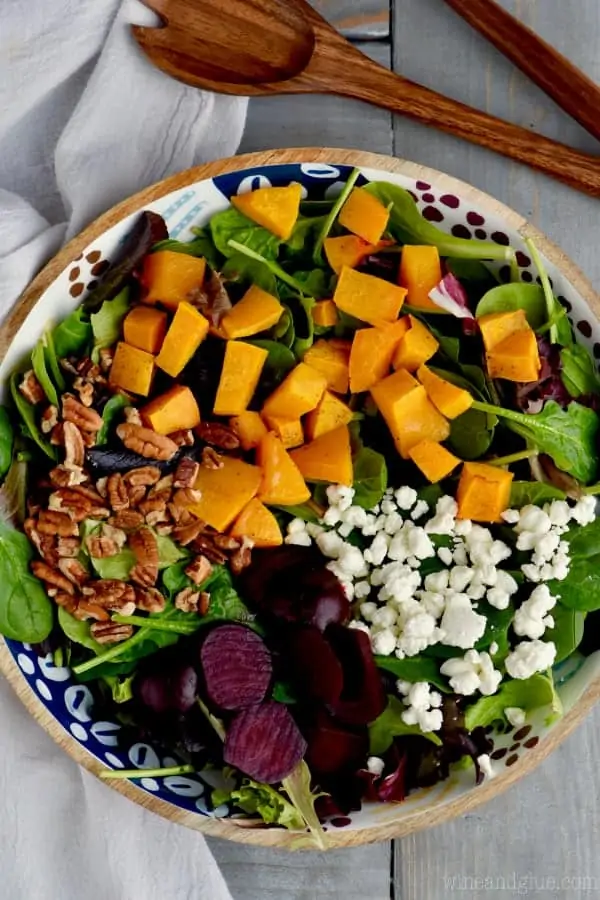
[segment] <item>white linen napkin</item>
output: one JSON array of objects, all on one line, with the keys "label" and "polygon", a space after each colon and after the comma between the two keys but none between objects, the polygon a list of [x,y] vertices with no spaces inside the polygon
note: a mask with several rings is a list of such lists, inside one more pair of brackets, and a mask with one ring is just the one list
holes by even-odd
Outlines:
[{"label": "white linen napkin", "polygon": [[[132,0],[0,0],[0,316],[4,315],[44,262],[96,215],[143,187],[181,169],[235,152],[243,132],[246,100],[208,95],[180,84],[151,67],[130,35],[129,23],[155,24],[154,13]],[[203,837],[158,818],[122,797],[83,771],[35,724],[2,679],[0,683],[0,874],[0,896],[9,900],[129,900],[226,900],[231,897]]]}]

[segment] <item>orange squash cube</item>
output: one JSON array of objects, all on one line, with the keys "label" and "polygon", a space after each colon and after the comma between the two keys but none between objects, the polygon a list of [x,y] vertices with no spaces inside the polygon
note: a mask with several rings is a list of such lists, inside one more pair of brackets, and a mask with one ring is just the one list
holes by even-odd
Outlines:
[{"label": "orange squash cube", "polygon": [[226,337],[231,339],[247,337],[269,329],[278,322],[283,312],[283,307],[277,298],[256,285],[252,285],[243,296],[221,320],[221,328]]},{"label": "orange squash cube", "polygon": [[357,393],[368,390],[389,373],[393,357],[400,341],[409,329],[409,322],[407,317],[403,317],[393,324],[383,323],[378,327],[357,329],[352,343],[349,366],[349,384],[351,393]]},{"label": "orange squash cube", "polygon": [[268,430],[273,431],[281,441],[286,450],[291,448],[300,446],[304,441],[304,437],[302,423],[300,419],[265,415],[264,420]]},{"label": "orange squash cube", "polygon": [[460,477],[457,494],[458,511],[457,518],[491,523],[502,522],[501,515],[509,506],[513,473],[500,467],[492,466],[483,463],[465,462]]},{"label": "orange squash cube", "polygon": [[242,511],[233,524],[229,533],[233,537],[241,539],[245,537],[251,540],[256,548],[266,548],[280,546],[283,542],[283,537],[278,523],[275,517],[259,499],[253,498]]},{"label": "orange squash cube", "polygon": [[268,354],[267,350],[242,341],[228,341],[226,345],[224,360],[214,405],[214,415],[238,415],[245,411],[250,402],[258,384]]},{"label": "orange squash cube", "polygon": [[334,394],[326,390],[317,407],[305,416],[305,428],[308,439],[312,441],[324,434],[352,421],[353,411]]},{"label": "orange squash cube", "polygon": [[250,219],[268,230],[283,240],[289,240],[298,216],[302,190],[301,186],[297,183],[284,187],[265,187],[231,197],[231,204]]},{"label": "orange squash cube", "polygon": [[190,255],[167,250],[148,254],[144,259],[140,279],[141,283],[146,290],[143,298],[143,302],[151,305],[159,303],[167,309],[174,311],[180,302],[188,300],[191,292],[196,290],[202,286],[204,280],[206,268],[206,262],[204,258],[198,258]]},{"label": "orange squash cube", "polygon": [[342,207],[338,217],[338,223],[371,244],[376,244],[381,238],[388,224],[390,212],[377,198],[362,188],[354,187]]},{"label": "orange squash cube", "polygon": [[362,259],[375,249],[373,245],[354,234],[335,237],[329,237],[325,239],[323,246],[328,263],[335,273],[339,275],[344,265],[353,268],[361,263]]},{"label": "orange squash cube", "polygon": [[424,365],[417,370],[417,377],[426,390],[429,398],[440,412],[448,419],[454,419],[471,407],[474,398],[467,390],[460,388],[439,376]]},{"label": "orange squash cube", "polygon": [[263,407],[262,414],[270,416],[280,416],[286,418],[299,418],[316,407],[327,385],[327,381],[324,375],[313,367],[303,362],[297,365],[267,399]]},{"label": "orange squash cube", "polygon": [[118,342],[109,376],[109,383],[128,392],[143,396],[147,396],[150,392],[155,370],[155,359],[152,354],[132,346],[124,342]]},{"label": "orange squash cube", "polygon": [[262,471],[262,478],[258,494],[260,500],[265,504],[281,506],[301,504],[310,498],[310,492],[301,473],[289,454],[285,449],[281,441],[273,432],[268,432],[257,447],[256,460]]},{"label": "orange squash cube", "polygon": [[405,370],[401,369],[371,387],[371,396],[387,424],[399,453],[403,458],[407,458],[410,449],[416,444],[425,439],[439,442],[445,440],[449,435],[449,423],[437,410],[428,398],[424,387]]},{"label": "orange squash cube", "polygon": [[393,365],[394,369],[404,368],[411,372],[416,370],[436,353],[439,347],[439,342],[422,322],[414,316],[409,315],[410,327],[398,345],[393,358]]},{"label": "orange squash cube", "polygon": [[442,272],[439,252],[436,246],[422,245],[405,245],[402,250],[399,274],[399,281],[408,291],[407,301],[411,306],[421,309],[431,309],[439,311],[439,307],[429,298],[429,292],[442,280]]},{"label": "orange squash cube", "polygon": [[193,429],[200,424],[201,418],[199,409],[194,396],[189,387],[181,385],[174,385],[171,389],[152,400],[139,411],[143,422],[159,434],[167,435],[179,430]]},{"label": "orange squash cube", "polygon": [[303,361],[322,374],[326,379],[328,388],[338,393],[344,393],[348,392],[349,376],[349,361],[351,346],[350,341],[320,339],[316,341],[307,351],[304,355]]},{"label": "orange squash cube", "polygon": [[223,455],[221,468],[214,469],[201,467],[196,480],[195,487],[201,494],[200,499],[189,506],[190,512],[220,532],[225,531],[248,503],[258,492],[261,482],[262,474],[260,468],[233,457]]},{"label": "orange squash cube", "polygon": [[209,322],[194,306],[182,300],[178,305],[174,316],[156,360],[156,365],[172,377],[176,377],[190,360],[208,333]]},{"label": "orange squash cube", "polygon": [[461,460],[449,451],[441,443],[425,439],[416,444],[409,450],[408,455],[431,483],[435,483],[446,477],[460,464]]},{"label": "orange squash cube", "polygon": [[257,447],[261,440],[267,433],[268,430],[258,412],[246,410],[238,415],[231,418],[228,424],[232,429],[239,439],[243,450],[248,451]]},{"label": "orange squash cube", "polygon": [[156,354],[160,351],[167,329],[168,320],[166,312],[144,305],[140,305],[132,309],[126,316],[123,323],[123,331],[125,342],[149,353]]},{"label": "orange squash cube", "polygon": [[344,312],[360,320],[376,325],[379,321],[393,322],[397,319],[406,295],[406,289],[395,285],[375,276],[355,271],[347,266],[343,266],[334,293],[333,300],[337,307]]},{"label": "orange squash cube", "polygon": [[528,322],[524,310],[519,309],[498,313],[493,313],[482,316],[477,319],[486,351],[488,353],[512,334],[523,331],[532,331],[531,327]]},{"label": "orange squash cube", "polygon": [[515,332],[507,337],[490,351],[486,355],[488,373],[491,378],[499,378],[516,382],[532,382],[538,379],[541,365],[536,337],[532,329]]},{"label": "orange squash cube", "polygon": [[335,326],[338,321],[338,316],[337,309],[332,299],[317,301],[312,308],[312,314],[314,325],[326,328]]},{"label": "orange squash cube", "polygon": [[322,481],[350,486],[353,482],[353,471],[351,451],[350,436],[348,428],[344,425],[326,433],[300,448],[291,451],[290,456],[303,476],[308,481]]}]

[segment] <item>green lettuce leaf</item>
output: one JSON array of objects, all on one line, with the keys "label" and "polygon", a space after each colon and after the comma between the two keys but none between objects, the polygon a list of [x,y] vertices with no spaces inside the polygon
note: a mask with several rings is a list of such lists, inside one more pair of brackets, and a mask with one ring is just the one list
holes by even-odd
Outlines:
[{"label": "green lettuce leaf", "polygon": [[402,713],[406,711],[406,708],[399,699],[392,695],[388,695],[388,703],[386,708],[376,720],[369,725],[370,755],[380,756],[387,751],[393,742],[394,738],[402,736],[417,736],[426,738],[439,747],[442,743],[441,739],[433,732],[423,733],[418,725],[407,725],[402,718]]},{"label": "green lettuce leaf", "polygon": [[465,710],[465,726],[469,732],[478,727],[486,727],[496,721],[506,721],[504,711],[507,707],[517,707],[527,710],[548,706],[552,707],[554,713],[560,713],[560,701],[557,696],[551,676],[539,673],[534,675],[527,679],[519,680],[515,679],[504,682],[496,694],[489,696],[482,697]]}]

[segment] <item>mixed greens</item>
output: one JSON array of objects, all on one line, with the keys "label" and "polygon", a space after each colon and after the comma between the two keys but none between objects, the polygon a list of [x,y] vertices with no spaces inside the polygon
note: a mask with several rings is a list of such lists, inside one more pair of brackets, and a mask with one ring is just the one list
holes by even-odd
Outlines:
[{"label": "mixed greens", "polygon": [[[410,791],[447,777],[454,765],[473,762],[478,780],[492,772],[494,723],[524,723],[534,710],[561,715],[551,667],[576,653],[597,650],[594,625],[600,606],[600,525],[597,518],[600,379],[587,348],[576,343],[566,307],[555,294],[536,247],[528,244],[540,283],[522,283],[512,247],[453,237],[423,218],[408,191],[386,181],[366,183],[356,170],[335,200],[302,200],[298,184],[237,195],[186,243],[171,239],[160,215],[142,213],[104,279],[80,306],[38,339],[27,367],[11,374],[0,414],[0,578],[0,634],[35,645],[92,687],[99,711],[121,722],[120,741],[148,738],[180,756],[182,765],[152,772],[156,776],[219,769],[224,778],[211,801],[324,840],[320,822],[371,801],[401,801]],[[137,778],[137,770],[105,775]]]}]

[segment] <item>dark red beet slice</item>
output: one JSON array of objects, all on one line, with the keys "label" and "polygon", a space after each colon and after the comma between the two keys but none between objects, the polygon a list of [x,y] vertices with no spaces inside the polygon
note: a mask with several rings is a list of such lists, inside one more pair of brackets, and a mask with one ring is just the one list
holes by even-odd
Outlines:
[{"label": "dark red beet slice", "polygon": [[208,698],[219,708],[227,710],[237,710],[259,703],[263,700],[269,688],[272,677],[272,660],[270,652],[259,635],[249,628],[236,624],[226,624],[214,628],[203,641],[200,651],[200,658]]},{"label": "dark red beet slice", "polygon": [[327,630],[325,635],[341,663],[344,676],[344,686],[340,699],[331,706],[334,715],[343,721],[352,724],[366,724],[377,718],[385,710],[386,698],[380,673],[375,663],[368,635],[364,632],[332,624]]},{"label": "dark red beet slice", "polygon": [[316,699],[328,704],[334,704],[340,697],[343,686],[343,676],[342,667],[331,646],[321,632],[315,627],[308,626],[290,629],[287,647],[286,661],[288,671],[299,691],[311,698]]},{"label": "dark red beet slice", "polygon": [[234,766],[254,780],[270,784],[278,782],[290,774],[305,754],[307,745],[294,720],[285,705],[274,701],[268,701],[259,705],[243,710],[236,715],[228,729],[224,746],[224,759],[227,764]]},{"label": "dark red beet slice", "polygon": [[313,724],[304,729],[308,744],[306,760],[310,770],[321,775],[351,773],[364,764],[368,750],[368,736],[366,728],[354,729],[349,728],[336,721],[324,711],[320,711]]},{"label": "dark red beet slice", "polygon": [[170,670],[167,666],[161,671],[142,673],[138,678],[136,690],[141,702],[155,713],[160,714],[170,711],[185,713],[194,705],[197,694],[198,677],[194,668],[184,663],[180,663]]}]

